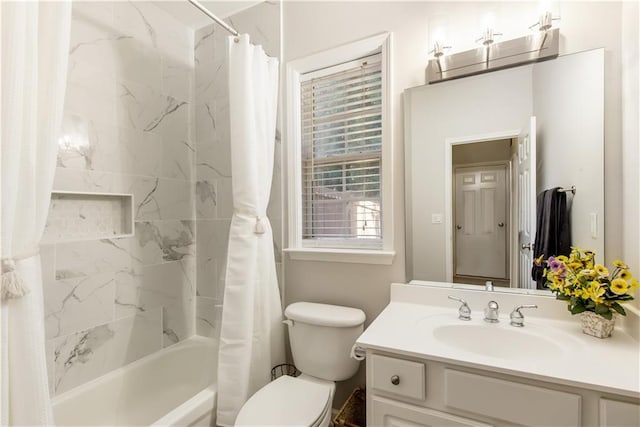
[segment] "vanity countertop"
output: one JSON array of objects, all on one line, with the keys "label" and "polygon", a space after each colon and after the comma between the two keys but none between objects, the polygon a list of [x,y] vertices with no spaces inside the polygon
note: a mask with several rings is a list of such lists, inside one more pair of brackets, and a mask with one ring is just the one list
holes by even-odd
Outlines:
[{"label": "vanity countertop", "polygon": [[[367,349],[389,352],[406,356],[456,364],[500,373],[524,376],[528,378],[613,393],[636,398],[640,398],[640,344],[617,326],[610,338],[600,339],[583,334],[579,322],[565,311],[566,320],[551,317],[537,317],[525,311],[525,328],[517,328],[509,325],[512,295],[502,296],[504,303],[499,323],[491,324],[484,322],[482,308],[479,303],[472,305],[472,321],[465,322],[458,319],[458,303],[446,300],[447,294],[465,297],[469,300],[476,299],[501,301],[501,295],[469,294],[459,291],[437,289],[431,294],[429,289],[407,285],[392,285],[392,297],[390,303],[357,340],[357,345]],[[459,348],[452,335],[467,328],[480,332],[488,332],[504,339],[494,343],[480,342],[481,347],[488,348],[488,355]],[[533,343],[540,338],[551,345],[532,347],[536,354],[532,356],[531,351],[523,357],[521,344],[527,344],[528,336]],[[561,303],[552,299],[531,301],[522,296],[517,296],[518,304],[534,302],[540,305],[553,305]],[[483,339],[473,333],[469,337],[470,341]],[[395,298],[393,286],[397,286],[396,295],[404,294]]]}]

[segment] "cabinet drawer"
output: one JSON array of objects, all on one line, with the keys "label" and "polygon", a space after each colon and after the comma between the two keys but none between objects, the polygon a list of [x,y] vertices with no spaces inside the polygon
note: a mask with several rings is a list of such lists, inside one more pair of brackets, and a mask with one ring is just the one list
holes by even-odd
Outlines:
[{"label": "cabinet drawer", "polygon": [[581,399],[580,395],[543,388],[449,369],[445,369],[445,380],[444,401],[447,406],[469,412],[524,425],[537,426],[545,425],[562,426],[576,426],[581,425]]},{"label": "cabinet drawer", "polygon": [[373,374],[372,387],[375,390],[381,391],[418,400],[425,400],[425,365],[421,363],[377,355],[373,355],[371,359],[371,369]]},{"label": "cabinet drawer", "polygon": [[603,427],[636,427],[640,425],[640,405],[600,398],[599,410],[600,426]]}]

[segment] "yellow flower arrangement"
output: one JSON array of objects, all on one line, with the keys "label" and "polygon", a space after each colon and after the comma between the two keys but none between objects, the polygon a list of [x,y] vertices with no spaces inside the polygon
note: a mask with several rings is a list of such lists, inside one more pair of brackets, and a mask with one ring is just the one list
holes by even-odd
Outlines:
[{"label": "yellow flower arrangement", "polygon": [[569,311],[574,314],[590,311],[610,320],[615,312],[626,316],[625,309],[620,305],[634,299],[633,294],[638,286],[638,282],[631,273],[627,264],[619,260],[613,262],[614,268],[612,274],[604,265],[595,263],[595,252],[573,248],[569,256],[549,257],[545,262],[542,257],[535,260],[537,265],[545,264],[546,286],[555,294],[557,299],[567,301]]}]

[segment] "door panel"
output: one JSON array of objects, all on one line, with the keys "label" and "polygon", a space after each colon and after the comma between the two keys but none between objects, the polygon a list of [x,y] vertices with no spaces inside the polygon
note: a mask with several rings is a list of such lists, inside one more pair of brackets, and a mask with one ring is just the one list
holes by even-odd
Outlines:
[{"label": "door panel", "polygon": [[536,117],[531,117],[530,121],[524,128],[518,139],[518,210],[519,214],[518,237],[519,256],[518,270],[519,280],[518,287],[536,289],[536,284],[531,278],[531,271],[533,263],[533,247],[536,222]]},{"label": "door panel", "polygon": [[492,188],[488,189],[484,188],[480,190],[482,209],[482,213],[481,217],[482,223],[482,233],[495,233],[499,219],[496,212],[496,203],[498,203],[496,194],[497,188]]},{"label": "door panel", "polygon": [[454,212],[455,218],[455,276],[469,276],[502,279],[508,279],[507,250],[507,201],[506,167],[502,165],[476,167],[462,167],[456,168],[455,177],[455,196],[456,204]]},{"label": "door panel", "polygon": [[476,209],[475,205],[476,197],[475,191],[469,191],[463,190],[463,206],[461,207],[463,214],[464,219],[462,224],[462,228],[460,231],[464,234],[468,236],[473,236],[475,233],[475,221]]}]

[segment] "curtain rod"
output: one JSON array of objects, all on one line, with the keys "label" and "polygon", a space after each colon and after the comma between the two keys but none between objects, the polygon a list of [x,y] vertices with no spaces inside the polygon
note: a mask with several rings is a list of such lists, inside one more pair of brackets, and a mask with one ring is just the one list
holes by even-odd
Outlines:
[{"label": "curtain rod", "polygon": [[186,0],[190,3],[221,26],[233,35],[238,37],[239,33],[235,29],[230,26],[225,22],[212,13],[206,8],[196,0]]}]

